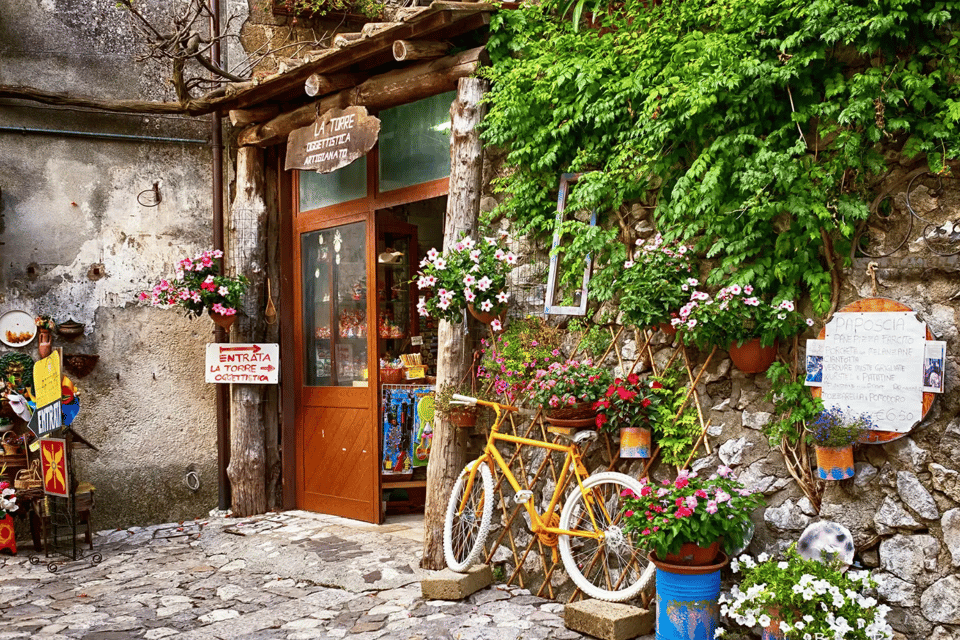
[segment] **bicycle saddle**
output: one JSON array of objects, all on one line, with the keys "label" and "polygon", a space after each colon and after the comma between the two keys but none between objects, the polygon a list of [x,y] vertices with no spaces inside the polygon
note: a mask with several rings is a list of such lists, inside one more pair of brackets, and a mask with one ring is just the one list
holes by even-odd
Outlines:
[{"label": "bicycle saddle", "polygon": [[573,438],[574,442],[579,446],[585,442],[596,440],[598,438],[598,434],[596,431],[588,430],[584,430],[576,433]]}]

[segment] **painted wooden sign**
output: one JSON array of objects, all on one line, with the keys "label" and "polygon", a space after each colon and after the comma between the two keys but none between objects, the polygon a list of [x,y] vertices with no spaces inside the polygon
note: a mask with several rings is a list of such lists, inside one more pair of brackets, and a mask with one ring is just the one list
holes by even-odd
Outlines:
[{"label": "painted wooden sign", "polygon": [[293,131],[288,137],[285,166],[287,170],[293,169],[310,170],[320,173],[329,173],[348,165],[369,152],[377,141],[380,129],[380,122],[378,118],[368,115],[366,108],[361,106],[353,106],[345,109],[333,109],[318,117],[313,124]]},{"label": "painted wooden sign", "polygon": [[279,345],[275,343],[257,344],[208,343],[206,348],[205,369],[205,378],[207,383],[273,384],[277,384],[279,376]]},{"label": "painted wooden sign", "polygon": [[907,433],[921,421],[932,401],[931,393],[942,393],[945,358],[945,343],[931,340],[932,336],[924,323],[904,305],[882,299],[870,299],[835,314],[822,333],[822,340],[807,340],[807,366],[806,385],[815,386],[826,408],[836,407],[851,415],[867,414],[871,416],[876,430],[871,438],[885,441]]},{"label": "painted wooden sign", "polygon": [[44,438],[40,440],[41,446],[41,468],[43,479],[44,492],[49,495],[69,497],[69,481],[67,463],[66,439]]},{"label": "painted wooden sign", "polygon": [[62,427],[61,399],[62,389],[62,380],[60,352],[55,350],[51,355],[38,361],[34,365],[34,397],[37,409],[28,424],[28,428],[38,437],[42,437],[51,433]]}]

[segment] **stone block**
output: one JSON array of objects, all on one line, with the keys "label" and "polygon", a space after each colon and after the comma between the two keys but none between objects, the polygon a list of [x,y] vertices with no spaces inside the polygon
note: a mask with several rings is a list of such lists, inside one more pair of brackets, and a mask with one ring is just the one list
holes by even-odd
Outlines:
[{"label": "stone block", "polygon": [[421,590],[423,599],[448,600],[461,600],[493,583],[493,575],[489,565],[473,565],[464,573],[458,573],[448,569],[426,573],[421,580]]},{"label": "stone block", "polygon": [[587,599],[567,604],[564,609],[565,626],[569,629],[605,640],[626,640],[650,633],[653,629],[654,615],[652,611],[621,603],[606,602],[600,600]]}]

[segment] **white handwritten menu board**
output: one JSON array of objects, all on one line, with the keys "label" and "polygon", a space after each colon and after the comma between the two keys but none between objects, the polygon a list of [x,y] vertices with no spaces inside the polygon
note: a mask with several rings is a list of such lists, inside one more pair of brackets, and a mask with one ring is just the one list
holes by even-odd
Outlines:
[{"label": "white handwritten menu board", "polygon": [[821,345],[812,346],[815,351],[822,350],[822,400],[826,408],[838,407],[846,414],[854,416],[864,413],[871,415],[875,429],[905,434],[920,421],[923,413],[924,365],[926,326],[911,312],[841,312],[835,314],[825,328],[825,337]]}]

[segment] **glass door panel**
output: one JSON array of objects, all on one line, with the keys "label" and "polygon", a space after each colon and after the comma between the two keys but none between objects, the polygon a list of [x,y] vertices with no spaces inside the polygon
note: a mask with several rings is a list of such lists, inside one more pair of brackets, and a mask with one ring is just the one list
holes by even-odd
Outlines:
[{"label": "glass door panel", "polygon": [[367,378],[367,331],[366,225],[364,221],[301,234],[302,290],[303,294],[304,386],[360,386]]}]

